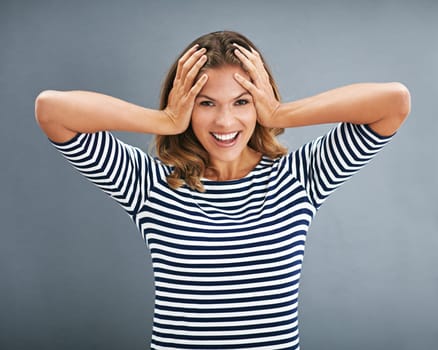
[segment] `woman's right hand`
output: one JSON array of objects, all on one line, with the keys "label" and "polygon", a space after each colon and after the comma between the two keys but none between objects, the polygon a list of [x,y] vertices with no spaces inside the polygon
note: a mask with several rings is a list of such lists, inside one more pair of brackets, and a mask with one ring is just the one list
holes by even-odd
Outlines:
[{"label": "woman's right hand", "polygon": [[172,123],[172,127],[174,130],[174,134],[178,134],[184,132],[189,126],[195,99],[209,78],[205,73],[195,82],[195,80],[207,59],[205,54],[206,50],[205,48],[198,49],[198,44],[190,49],[179,59],[175,78],[168,99],[168,103],[166,107],[163,111]]}]

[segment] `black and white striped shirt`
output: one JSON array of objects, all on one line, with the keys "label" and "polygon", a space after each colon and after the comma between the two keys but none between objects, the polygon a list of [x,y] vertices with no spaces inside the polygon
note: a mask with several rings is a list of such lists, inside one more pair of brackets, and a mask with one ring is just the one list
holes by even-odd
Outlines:
[{"label": "black and white striped shirt", "polygon": [[331,193],[373,158],[376,154],[391,138],[379,136],[366,126],[341,123],[327,134],[278,159],[263,158],[245,178],[221,182],[204,179],[205,192],[201,193],[184,186],[176,190],[169,188],[165,179],[172,169],[139,149],[125,144],[107,132],[80,134],[68,142],[54,145],[80,172],[119,203],[135,222],[151,252],[156,292],[151,349],[249,349],[254,350],[299,349],[298,314],[298,291],[307,232],[316,211]]}]

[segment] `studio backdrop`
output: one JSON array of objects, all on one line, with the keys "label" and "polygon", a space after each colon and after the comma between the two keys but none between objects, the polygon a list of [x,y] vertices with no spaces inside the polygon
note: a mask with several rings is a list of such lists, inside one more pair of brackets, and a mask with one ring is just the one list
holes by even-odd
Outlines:
[{"label": "studio backdrop", "polygon": [[[2,193],[0,197],[0,349],[11,350],[38,349],[50,350],[145,349],[149,343],[154,295],[150,258],[143,240],[128,216],[113,202],[74,171],[50,144],[34,120],[34,99],[44,89],[99,91],[148,107],[157,108],[161,84],[170,65],[184,47],[196,37],[208,32],[226,29],[240,31],[254,41],[265,56],[278,83],[283,101],[290,101],[354,82],[401,81],[411,90],[412,112],[394,139],[376,159],[330,198],[319,211],[308,235],[300,293],[300,330],[302,350],[366,350],[431,350],[438,344],[438,207],[438,170],[436,136],[438,129],[438,2],[430,0],[408,1],[253,1],[235,0],[231,1],[61,0],[7,0],[0,3],[0,103],[1,109],[0,148]],[[288,129],[280,140],[292,150],[327,131],[332,125]],[[152,139],[149,135],[118,133],[122,140],[148,150]]]}]

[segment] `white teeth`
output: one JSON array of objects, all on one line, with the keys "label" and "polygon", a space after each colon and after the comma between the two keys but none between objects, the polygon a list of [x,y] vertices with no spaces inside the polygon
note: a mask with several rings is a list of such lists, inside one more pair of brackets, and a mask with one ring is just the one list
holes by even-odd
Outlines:
[{"label": "white teeth", "polygon": [[237,136],[238,132],[234,132],[232,133],[226,134],[222,134],[212,133],[213,136],[217,139],[221,141],[227,141],[233,139]]}]

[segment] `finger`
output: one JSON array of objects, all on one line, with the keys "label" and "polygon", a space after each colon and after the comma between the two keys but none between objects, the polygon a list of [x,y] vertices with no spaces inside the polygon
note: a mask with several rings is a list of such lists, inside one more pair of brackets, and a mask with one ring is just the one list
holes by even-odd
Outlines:
[{"label": "finger", "polygon": [[252,81],[258,89],[265,91],[271,91],[272,87],[269,76],[268,72],[267,72],[261,59],[258,59],[260,63],[258,67],[241,53],[237,50],[236,54],[241,61],[245,68],[248,72],[250,76]]},{"label": "finger", "polygon": [[192,55],[193,53],[199,49],[199,44],[195,44],[195,45],[188,49],[181,57],[181,59],[185,60],[186,59]]},{"label": "finger", "polygon": [[260,85],[260,75],[257,68],[243,53],[238,50],[240,49],[235,49],[235,54],[242,63],[245,69],[246,69],[254,83],[258,86]]},{"label": "finger", "polygon": [[252,52],[244,47],[236,43],[234,43],[232,44],[236,47],[243,53],[248,57],[252,54]]},{"label": "finger", "polygon": [[258,51],[256,50],[252,47],[250,47],[251,51],[253,55],[259,58],[261,57]]},{"label": "finger", "polygon": [[239,49],[253,64],[257,66],[262,67],[264,66],[260,56],[259,54],[254,48],[250,47],[250,50],[249,50],[242,46],[238,44],[234,43],[233,45]]},{"label": "finger", "polygon": [[238,73],[235,73],[234,76],[235,80],[246,90],[250,92],[250,93],[254,98],[257,93],[257,87],[252,83],[246,79]]},{"label": "finger", "polygon": [[190,90],[189,95],[190,99],[193,100],[196,98],[196,97],[200,92],[206,83],[208,79],[208,75],[207,74],[203,74],[196,82]]},{"label": "finger", "polygon": [[187,61],[189,58],[193,56],[196,52],[200,50],[198,44],[196,44],[189,49],[178,59],[178,63],[176,69],[176,74],[175,79],[180,79],[183,66]]},{"label": "finger", "polygon": [[187,73],[184,79],[183,85],[184,91],[188,91],[192,86],[202,67],[203,67],[207,60],[207,56],[206,55],[202,55],[191,68]]},{"label": "finger", "polygon": [[[262,59],[261,58],[260,54],[254,48],[250,47],[250,51],[244,47],[234,43],[233,45],[237,47],[253,64],[255,66],[260,70],[260,72],[266,73],[267,77],[267,73],[265,69],[265,66]],[[262,75],[265,76],[265,74]]]},{"label": "finger", "polygon": [[178,78],[183,79],[185,79],[185,77],[190,70],[193,66],[206,51],[205,47],[200,49],[194,52],[188,57],[184,60],[179,60],[178,64],[179,74]]},{"label": "finger", "polygon": [[177,67],[176,78],[179,78],[180,70],[181,69],[178,69],[188,58],[189,57],[197,50],[199,45],[197,44],[194,45],[194,46],[189,49],[179,58]]},{"label": "finger", "polygon": [[267,81],[269,81],[269,76],[266,69],[265,65],[258,51],[251,47],[251,51],[253,55],[255,63],[255,64],[259,69],[263,78]]}]

